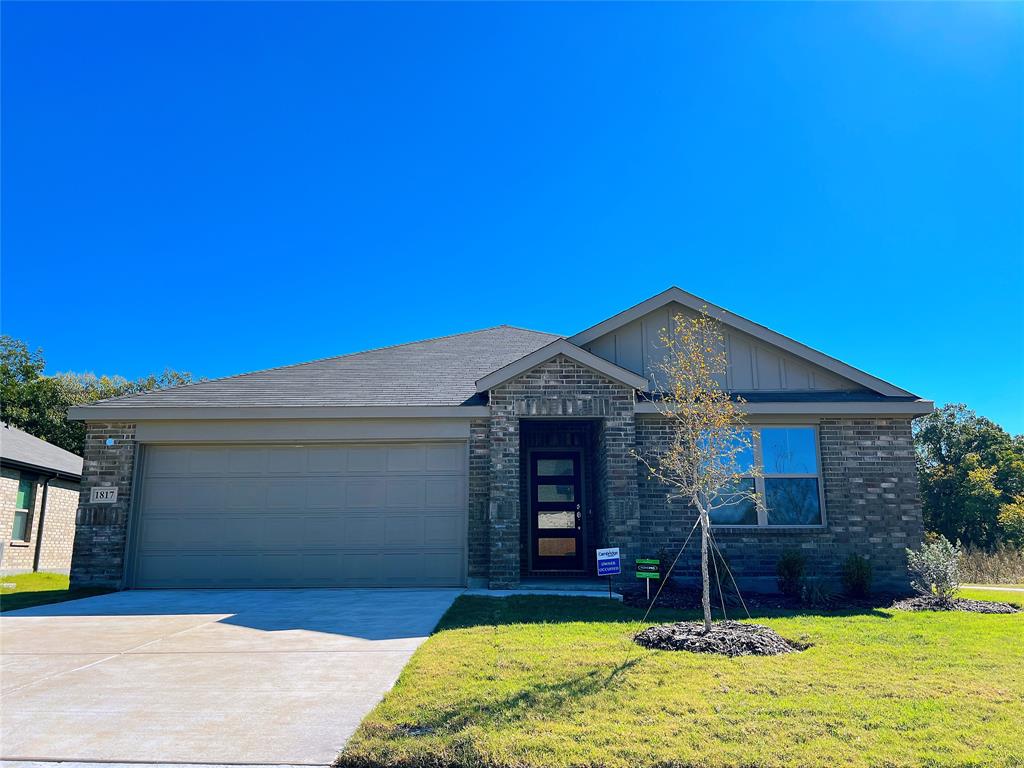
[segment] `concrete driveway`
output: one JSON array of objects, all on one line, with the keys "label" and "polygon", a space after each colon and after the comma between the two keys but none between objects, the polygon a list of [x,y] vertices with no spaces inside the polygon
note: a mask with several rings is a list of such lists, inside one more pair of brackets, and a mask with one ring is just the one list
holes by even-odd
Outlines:
[{"label": "concrete driveway", "polygon": [[367,712],[379,701],[460,590],[323,590],[260,590],[130,591],[8,613],[0,619],[0,688],[0,757],[6,760],[85,761],[164,763],[259,763],[324,765],[331,762]]}]

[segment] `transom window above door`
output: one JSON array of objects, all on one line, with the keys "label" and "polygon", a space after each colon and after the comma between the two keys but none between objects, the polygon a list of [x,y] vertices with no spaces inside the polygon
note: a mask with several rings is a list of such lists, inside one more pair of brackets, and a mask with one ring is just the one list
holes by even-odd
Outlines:
[{"label": "transom window above door", "polygon": [[754,490],[763,503],[764,508],[760,510],[749,499],[715,509],[710,515],[712,524],[718,526],[779,527],[816,527],[824,524],[822,487],[816,427],[811,426],[763,426],[747,430],[754,448],[737,456],[740,467],[759,467],[762,475],[738,480],[739,489],[746,491]]}]

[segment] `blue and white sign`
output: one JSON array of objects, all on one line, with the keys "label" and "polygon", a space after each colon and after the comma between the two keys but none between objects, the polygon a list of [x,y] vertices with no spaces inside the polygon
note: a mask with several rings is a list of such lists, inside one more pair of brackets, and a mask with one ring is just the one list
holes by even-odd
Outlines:
[{"label": "blue and white sign", "polygon": [[619,548],[605,548],[596,550],[597,556],[597,572],[599,576],[609,576],[621,574],[621,565],[620,552]]}]

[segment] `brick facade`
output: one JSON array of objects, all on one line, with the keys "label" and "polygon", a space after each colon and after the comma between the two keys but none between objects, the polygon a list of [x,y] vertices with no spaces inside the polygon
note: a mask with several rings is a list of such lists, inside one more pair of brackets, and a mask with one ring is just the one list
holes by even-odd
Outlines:
[{"label": "brick facade", "polygon": [[[633,558],[676,550],[695,519],[690,510],[669,508],[664,489],[650,479],[631,451],[649,452],[667,435],[667,425],[657,414],[634,415],[635,391],[561,355],[493,389],[489,394],[489,418],[472,418],[469,427],[468,464],[468,573],[471,584],[503,588],[517,585],[526,569],[523,440],[524,424],[552,429],[570,423],[589,456],[587,490],[594,512],[587,525],[587,562],[597,546],[620,546],[627,569]],[[741,580],[758,588],[773,588],[776,561],[787,548],[800,548],[808,557],[812,572],[834,582],[843,561],[851,552],[867,556],[874,565],[876,586],[906,586],[905,549],[921,542],[923,527],[909,418],[825,418],[817,420],[827,523],[820,529],[716,528],[716,538]],[[125,548],[136,448],[134,423],[89,423],[71,572],[73,586],[123,586]],[[119,494],[116,505],[89,505],[88,490],[95,485],[118,486]],[[699,548],[692,543],[678,568],[681,578],[696,578]],[[628,571],[621,581],[634,581]]]},{"label": "brick facade", "polygon": [[[851,553],[865,556],[873,563],[875,587],[901,589],[907,586],[905,548],[918,546],[924,534],[910,419],[862,418],[828,418],[818,422],[825,505],[826,526],[812,529],[715,528],[715,538],[740,582],[759,589],[775,589],[775,565],[784,551],[798,548],[808,559],[808,571],[834,587],[838,581],[842,563]],[[687,507],[667,504],[664,488],[639,467],[638,474],[643,524],[640,538],[642,548],[652,555],[663,549],[674,555],[696,521],[696,513]],[[666,437],[666,422],[658,416],[644,416],[637,419],[638,450],[652,451]],[[677,566],[681,580],[699,579],[699,551],[695,536]]]},{"label": "brick facade", "polygon": [[[131,504],[133,475],[137,450],[134,424],[121,422],[109,423],[88,423],[85,447],[81,492],[76,515],[77,522],[71,571],[71,587],[105,587],[118,588],[124,585],[124,562],[128,528],[128,512]],[[118,487],[118,498],[114,504],[89,504],[90,489],[95,486]]]},{"label": "brick facade", "polygon": [[522,570],[522,536],[520,419],[592,419],[600,422],[596,463],[595,501],[609,537],[624,535],[639,525],[635,463],[629,452],[634,440],[634,390],[560,355],[490,391],[490,463],[489,534],[490,555],[489,582],[492,589],[518,585]]},{"label": "brick facade", "polygon": [[[79,496],[79,483],[71,480],[54,478],[47,483],[45,516],[41,515],[45,474],[31,472],[5,467],[0,472],[0,529],[3,533],[3,550],[0,572],[6,575],[33,572],[40,522],[43,518],[43,532],[39,566],[40,571],[67,574],[70,569],[75,528],[75,513]],[[19,481],[24,474],[34,478],[33,508],[29,519],[29,535],[27,541],[11,540]]]}]

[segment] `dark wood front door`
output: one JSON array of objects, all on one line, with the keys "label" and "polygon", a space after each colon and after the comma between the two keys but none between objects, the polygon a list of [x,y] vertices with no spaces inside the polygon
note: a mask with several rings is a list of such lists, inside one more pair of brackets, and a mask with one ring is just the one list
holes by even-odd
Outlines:
[{"label": "dark wood front door", "polygon": [[530,479],[532,571],[583,571],[583,507],[581,473],[581,454],[577,451],[538,451],[530,454]]}]

